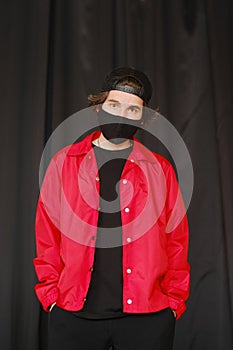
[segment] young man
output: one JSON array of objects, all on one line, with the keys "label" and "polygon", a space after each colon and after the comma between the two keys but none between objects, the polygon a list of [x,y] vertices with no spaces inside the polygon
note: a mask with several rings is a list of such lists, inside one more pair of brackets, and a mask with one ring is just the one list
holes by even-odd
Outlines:
[{"label": "young man", "polygon": [[83,140],[61,150],[53,158],[45,175],[38,203],[36,218],[36,232],[37,254],[34,263],[39,282],[35,288],[38,297],[44,309],[49,312],[48,350],[56,349],[81,350],[127,349],[172,350],[175,322],[186,309],[185,303],[189,293],[189,265],[187,260],[188,242],[188,228],[186,215],[178,215],[183,209],[182,203],[178,201],[179,189],[174,171],[169,162],[159,155],[148,150],[133,137],[138,128],[147,122],[145,108],[149,101],[152,93],[151,84],[144,73],[129,67],[113,69],[105,79],[102,93],[89,96],[89,103],[94,106],[99,120],[100,130],[87,136]]}]

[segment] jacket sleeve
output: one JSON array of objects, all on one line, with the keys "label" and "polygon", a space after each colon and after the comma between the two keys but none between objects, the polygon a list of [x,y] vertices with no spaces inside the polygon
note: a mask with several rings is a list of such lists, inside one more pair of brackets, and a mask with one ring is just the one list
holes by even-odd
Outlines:
[{"label": "jacket sleeve", "polygon": [[39,282],[35,287],[35,292],[45,311],[48,311],[48,307],[58,299],[58,290],[57,285],[63,266],[60,256],[60,233],[59,226],[60,204],[60,178],[56,163],[54,159],[52,159],[45,176],[41,189],[36,212],[35,230],[36,236],[36,250],[37,256],[33,261],[35,269]]},{"label": "jacket sleeve", "polygon": [[178,319],[186,309],[185,301],[186,301],[189,295],[190,283],[190,267],[188,261],[188,223],[185,209],[181,193],[178,184],[175,173],[171,165],[168,163],[165,174],[166,175],[167,191],[166,207],[167,225],[166,229],[167,239],[168,269],[162,282],[162,287],[169,300],[170,308],[176,311],[176,318]]}]

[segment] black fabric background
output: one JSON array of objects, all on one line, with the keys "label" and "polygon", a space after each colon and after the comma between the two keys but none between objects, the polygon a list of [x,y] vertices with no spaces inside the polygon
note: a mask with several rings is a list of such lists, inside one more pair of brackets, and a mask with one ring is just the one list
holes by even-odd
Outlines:
[{"label": "black fabric background", "polygon": [[[100,1],[56,0],[8,0],[0,3],[1,48],[0,65],[1,166],[0,179],[1,205],[0,210],[1,243],[0,334],[1,350],[44,350],[46,342],[46,314],[42,312],[33,290],[36,279],[31,261],[35,255],[34,226],[35,208],[39,190],[38,179],[39,162],[44,145],[51,133],[62,121],[73,113],[87,106],[86,97],[89,93],[98,92],[103,77],[112,67],[129,64],[143,70],[150,76],[154,89],[151,106],[159,107],[162,114],[170,120],[181,134],[190,152],[194,168],[195,182],[193,197],[188,213],[190,225],[191,294],[187,304],[188,310],[177,323],[174,350],[233,350],[233,259],[232,255],[233,243],[233,164],[233,0],[104,0]],[[145,144],[150,141],[144,137]]]}]

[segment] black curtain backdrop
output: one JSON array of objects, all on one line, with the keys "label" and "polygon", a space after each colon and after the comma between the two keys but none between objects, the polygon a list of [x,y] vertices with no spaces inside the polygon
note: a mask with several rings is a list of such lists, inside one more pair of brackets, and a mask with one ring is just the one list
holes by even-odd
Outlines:
[{"label": "black curtain backdrop", "polygon": [[[187,304],[188,310],[177,323],[174,350],[229,350],[233,348],[233,192],[233,1],[229,0],[99,0],[56,0],[9,0],[0,2],[1,49],[0,64],[1,167],[0,178],[1,204],[1,233],[0,346],[4,350],[45,350],[46,338],[46,314],[41,310],[33,289],[36,279],[32,263],[35,252],[34,227],[35,210],[39,189],[38,175],[40,158],[46,141],[58,125],[73,113],[87,106],[86,98],[89,93],[98,92],[104,75],[113,67],[128,64],[143,70],[149,75],[154,87],[154,91],[151,106],[159,107],[161,113],[171,121],[183,137],[191,156],[194,169],[195,183],[192,201],[188,211],[190,230],[191,295]],[[144,137],[144,142],[149,143],[149,137]]]}]

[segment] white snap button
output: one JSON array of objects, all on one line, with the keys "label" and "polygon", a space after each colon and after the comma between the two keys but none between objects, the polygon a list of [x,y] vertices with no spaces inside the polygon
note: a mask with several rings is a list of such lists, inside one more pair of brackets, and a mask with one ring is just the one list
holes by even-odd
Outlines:
[{"label": "white snap button", "polygon": [[126,270],[128,274],[129,274],[133,271],[129,268]]},{"label": "white snap button", "polygon": [[127,299],[127,304],[132,304],[132,299]]},{"label": "white snap button", "polygon": [[132,240],[129,236],[126,240],[129,244]]},{"label": "white snap button", "polygon": [[128,181],[125,179],[124,178],[122,182],[124,183],[122,184],[127,184]]},{"label": "white snap button", "polygon": [[135,162],[134,159],[130,159],[130,160],[132,163]]},{"label": "white snap button", "polygon": [[123,210],[128,213],[130,210],[128,207]]},{"label": "white snap button", "polygon": [[100,178],[98,177],[96,177],[96,181],[100,181]]}]

